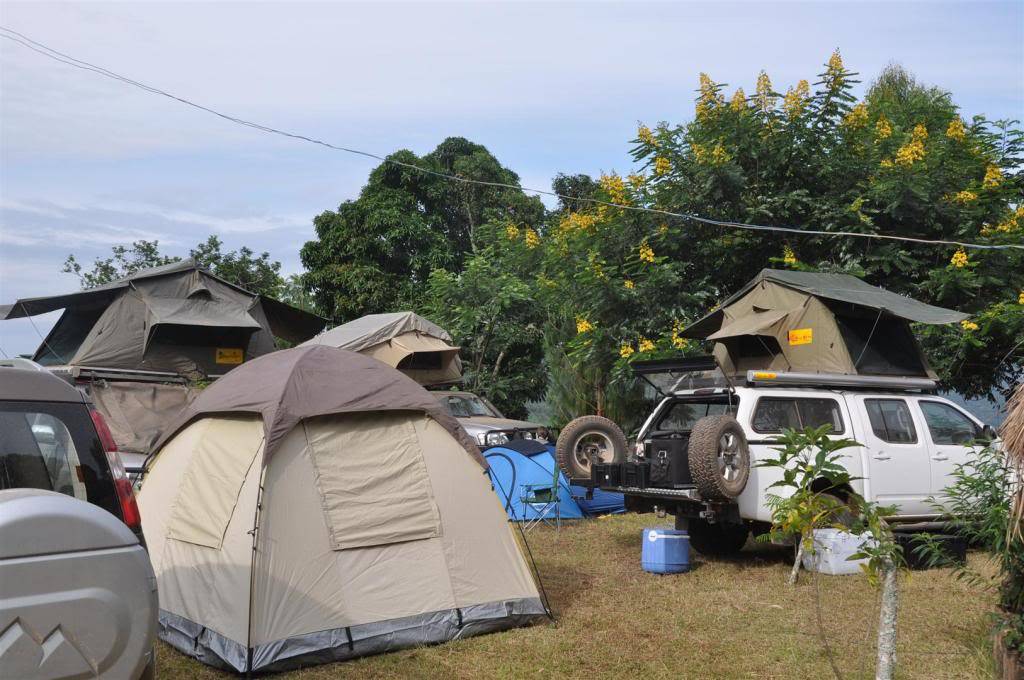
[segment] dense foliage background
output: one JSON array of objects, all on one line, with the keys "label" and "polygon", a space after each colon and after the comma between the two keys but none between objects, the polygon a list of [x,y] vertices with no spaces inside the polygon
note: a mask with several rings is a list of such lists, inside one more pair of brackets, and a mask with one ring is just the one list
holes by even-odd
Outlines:
[{"label": "dense foliage background", "polygon": [[[518,190],[519,178],[479,144],[452,137],[421,158],[404,149],[388,158],[431,171],[510,186],[474,186],[390,163],[378,165],[358,197],[314,218],[316,238],[302,246],[303,275],[283,280],[276,262],[245,249],[224,255],[215,236],[192,252],[219,274],[261,292],[278,295],[341,323],[368,313],[413,309],[449,329],[464,352],[467,387],[486,396],[511,415],[524,416],[527,402],[546,398],[555,426],[583,413],[603,413],[630,429],[643,413],[626,365],[634,359],[698,352],[678,332],[766,267],[845,272],[919,300],[972,314],[962,325],[917,327],[928,356],[946,387],[969,397],[1009,392],[1024,370],[1024,251],[968,249],[873,239],[744,231],[636,209],[645,208],[730,221],[838,232],[874,233],[995,245],[1024,243],[1024,136],[1016,121],[963,120],[949,92],[920,83],[898,65],[885,69],[857,99],[857,77],[835,52],[812,84],[805,79],[781,91],[763,71],[750,94],[701,74],[694,115],[685,123],[640,124],[632,143],[629,175],[558,175],[552,189],[563,197],[552,210]],[[66,265],[89,286],[163,260],[154,243],[141,242],[83,273],[72,257]]]}]

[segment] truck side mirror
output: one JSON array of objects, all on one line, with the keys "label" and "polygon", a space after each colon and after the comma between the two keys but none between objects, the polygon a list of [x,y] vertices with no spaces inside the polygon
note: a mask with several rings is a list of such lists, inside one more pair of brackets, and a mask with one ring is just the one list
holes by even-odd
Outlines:
[{"label": "truck side mirror", "polygon": [[998,433],[994,427],[986,423],[982,428],[981,439],[985,441],[990,442],[998,439]]}]

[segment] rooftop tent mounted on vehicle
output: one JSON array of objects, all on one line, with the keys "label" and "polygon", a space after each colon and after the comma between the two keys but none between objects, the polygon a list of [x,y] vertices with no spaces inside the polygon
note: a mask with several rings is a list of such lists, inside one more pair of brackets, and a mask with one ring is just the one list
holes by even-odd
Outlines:
[{"label": "rooftop tent mounted on vehicle", "polygon": [[968,318],[966,314],[925,304],[871,285],[851,275],[802,272],[764,269],[760,274],[716,309],[684,330],[685,337],[715,341],[714,354],[726,375],[744,376],[748,370],[921,377],[935,378],[909,326],[910,322],[944,324]]},{"label": "rooftop tent mounted on vehicle", "polygon": [[194,260],[189,259],[167,265],[143,270],[117,281],[69,294],[19,300],[9,305],[0,305],[0,319],[14,319],[64,309],[63,314],[37,350],[33,359],[46,366],[69,365],[148,371],[164,371],[198,378],[225,373],[239,363],[275,350],[274,336],[297,344],[321,330],[327,320],[268,297],[246,291],[198,266]]},{"label": "rooftop tent mounted on vehicle", "polygon": [[461,378],[460,348],[452,345],[452,339],[447,331],[426,319],[410,311],[391,313],[367,315],[336,327],[305,341],[305,345],[321,344],[362,353],[396,368],[423,385],[437,385],[458,382]]}]

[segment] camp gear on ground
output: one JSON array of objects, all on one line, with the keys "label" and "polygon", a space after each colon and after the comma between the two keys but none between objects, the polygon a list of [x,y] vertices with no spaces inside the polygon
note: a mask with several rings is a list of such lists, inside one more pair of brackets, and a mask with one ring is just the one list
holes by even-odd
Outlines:
[{"label": "camp gear on ground", "polygon": [[868,284],[854,276],[766,269],[712,312],[684,330],[684,337],[715,340],[715,356],[726,375],[743,376],[749,370],[801,371],[823,373],[935,377],[910,329],[909,323],[944,324],[966,319],[966,314],[925,304]]},{"label": "camp gear on ground", "polygon": [[445,384],[459,381],[461,377],[461,362],[459,358],[459,347],[453,346],[451,336],[441,327],[410,311],[368,315],[336,327],[306,341],[306,345],[320,344],[362,353],[397,368],[423,385]]},{"label": "camp gear on ground", "polygon": [[870,533],[854,534],[836,528],[823,528],[813,530],[812,548],[804,551],[802,559],[802,567],[807,570],[832,575],[847,575],[864,573],[860,566],[867,564],[869,558],[848,559],[853,555],[861,551],[864,543],[873,540]]},{"label": "camp gear on ground", "polygon": [[72,365],[170,372],[195,377],[220,375],[248,360],[275,350],[274,336],[297,344],[321,330],[326,320],[268,297],[251,293],[218,277],[188,259],[168,265],[142,270],[128,277],[106,284],[69,294],[19,300],[9,305],[0,305],[0,319],[12,319],[65,309],[62,315],[34,355],[34,360],[44,365]]},{"label": "camp gear on ground", "polygon": [[662,527],[652,527],[643,529],[642,535],[641,566],[644,571],[657,574],[671,574],[688,572],[690,567],[689,545],[689,537],[686,531],[670,529]]},{"label": "camp gear on ground", "polygon": [[457,424],[423,388],[399,372],[363,355],[318,345],[280,351],[245,364],[207,388],[168,429],[138,497],[160,591],[160,635],[168,644],[211,665],[236,671],[275,671],[450,640],[524,624],[546,615],[538,591],[484,470],[482,457]]}]

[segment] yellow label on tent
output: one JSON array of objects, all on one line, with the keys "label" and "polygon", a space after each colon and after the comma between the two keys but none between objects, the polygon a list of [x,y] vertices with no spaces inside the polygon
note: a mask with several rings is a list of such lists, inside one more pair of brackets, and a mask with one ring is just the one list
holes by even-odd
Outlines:
[{"label": "yellow label on tent", "polygon": [[799,345],[811,344],[813,340],[813,328],[804,328],[802,329],[796,329],[788,331],[788,341],[790,346]]},{"label": "yellow label on tent", "polygon": [[773,372],[754,372],[754,380],[773,380],[777,378],[777,374]]},{"label": "yellow label on tent", "polygon": [[215,361],[218,364],[239,364],[243,363],[244,355],[243,350],[239,348],[216,348]]}]

